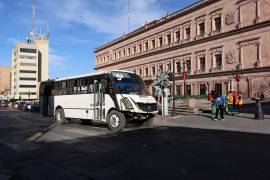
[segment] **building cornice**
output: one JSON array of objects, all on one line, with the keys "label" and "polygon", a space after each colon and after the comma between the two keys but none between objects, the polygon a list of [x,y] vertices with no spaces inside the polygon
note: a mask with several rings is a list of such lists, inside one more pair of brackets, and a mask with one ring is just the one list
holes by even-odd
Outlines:
[{"label": "building cornice", "polygon": [[[113,62],[114,63],[105,64],[95,68],[97,70],[104,68],[105,68],[116,65],[123,64],[123,63],[133,61],[138,59],[155,55],[180,49],[208,42],[213,41],[231,36],[247,32],[262,28],[270,26],[270,20],[266,21],[264,21],[250,26],[244,27],[240,29],[237,29],[230,31],[214,35],[201,39],[195,40],[181,44],[155,51],[129,58],[127,58],[124,60]],[[171,57],[167,59],[172,59],[177,57],[179,56],[174,56],[176,57]]]},{"label": "building cornice", "polygon": [[162,18],[158,20],[153,21],[147,24],[128,34],[123,36],[104,45],[100,47],[95,49],[94,52],[96,53],[105,49],[113,46],[117,44],[132,38],[138,35],[151,30],[158,27],[170,22],[174,20],[184,16],[198,10],[208,6],[221,0],[207,0],[205,1],[197,2],[187,7],[172,14]]}]

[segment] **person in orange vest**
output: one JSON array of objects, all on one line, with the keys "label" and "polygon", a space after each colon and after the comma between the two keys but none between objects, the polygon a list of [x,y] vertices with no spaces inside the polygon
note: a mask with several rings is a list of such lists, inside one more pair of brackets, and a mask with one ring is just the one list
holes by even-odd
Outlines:
[{"label": "person in orange vest", "polygon": [[233,108],[234,100],[234,95],[232,91],[230,91],[227,98],[228,100],[228,110],[229,114],[233,115],[233,114],[234,106]]},{"label": "person in orange vest", "polygon": [[242,115],[242,110],[243,100],[242,93],[240,92],[238,92],[237,97],[237,104],[239,115]]}]

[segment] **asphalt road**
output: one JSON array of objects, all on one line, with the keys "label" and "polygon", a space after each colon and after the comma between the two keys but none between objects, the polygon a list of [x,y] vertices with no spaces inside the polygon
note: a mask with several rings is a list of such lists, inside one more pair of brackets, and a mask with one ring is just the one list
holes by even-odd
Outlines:
[{"label": "asphalt road", "polygon": [[85,125],[75,122],[69,125],[55,125],[53,118],[45,118],[40,115],[22,112],[0,111],[0,179],[25,180],[76,179],[105,180],[109,179],[132,180],[144,179],[148,180],[181,179],[189,180],[208,179],[231,180],[244,179],[270,179],[270,169],[269,165],[270,159],[270,135],[263,134],[247,133],[228,131],[166,126],[166,124],[147,128],[131,125],[126,131],[116,134],[112,134],[104,125]]}]

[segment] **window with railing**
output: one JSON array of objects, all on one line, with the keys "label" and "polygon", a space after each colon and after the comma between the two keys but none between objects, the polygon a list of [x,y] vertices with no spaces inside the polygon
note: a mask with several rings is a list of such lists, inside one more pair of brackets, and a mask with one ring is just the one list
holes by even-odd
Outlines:
[{"label": "window with railing", "polygon": [[118,57],[121,58],[121,52],[118,52]]},{"label": "window with railing", "polygon": [[181,62],[176,62],[176,69],[177,73],[181,73]]},{"label": "window with railing", "polygon": [[163,45],[163,40],[161,36],[159,39],[159,47],[162,47]]},{"label": "window with railing", "polygon": [[180,85],[176,85],[176,95],[179,96],[181,95],[181,86]]},{"label": "window with railing", "polygon": [[152,69],[152,75],[155,75],[156,73],[155,66],[153,66]]},{"label": "window with railing", "polygon": [[142,69],[139,69],[139,75],[142,75]]},{"label": "window with railing", "polygon": [[168,63],[167,66],[167,71],[171,71],[171,63]]},{"label": "window with railing", "polygon": [[143,45],[139,44],[139,53],[143,52],[142,51],[142,46]]},{"label": "window with railing", "polygon": [[152,42],[152,49],[155,49],[155,40],[150,41]]},{"label": "window with railing", "polygon": [[214,24],[215,28],[214,31],[220,32],[221,30],[221,17],[219,16],[214,18],[214,23],[215,25]]},{"label": "window with railing", "polygon": [[145,44],[145,51],[148,51],[149,47],[148,45],[148,41],[146,41]]},{"label": "window with railing", "polygon": [[146,66],[145,71],[145,75],[146,77],[149,76],[148,68]]},{"label": "window with railing", "polygon": [[180,42],[180,31],[179,30],[175,32],[175,42],[178,42],[176,43]]},{"label": "window with railing", "polygon": [[136,54],[136,46],[134,46],[133,49],[133,53]]},{"label": "window with railing", "polygon": [[168,34],[167,37],[167,45],[170,45],[171,43],[171,34]]},{"label": "window with railing", "polygon": [[205,57],[200,57],[199,59],[200,63],[199,61],[200,65],[200,69],[201,71],[205,71],[205,66],[206,68],[205,61]]},{"label": "window with railing", "polygon": [[191,35],[191,31],[190,27],[186,27],[188,28],[185,28],[185,39],[188,40],[190,39]]},{"label": "window with railing", "polygon": [[216,62],[216,66],[217,68],[221,68],[222,66],[222,54],[216,54],[215,57]]},{"label": "window with railing", "polygon": [[189,74],[191,73],[191,60],[187,60],[186,63],[187,70],[186,68],[187,74]]},{"label": "window with railing", "polygon": [[200,23],[199,24],[199,34],[197,34],[201,36],[205,34],[205,24],[206,23],[202,22]]}]

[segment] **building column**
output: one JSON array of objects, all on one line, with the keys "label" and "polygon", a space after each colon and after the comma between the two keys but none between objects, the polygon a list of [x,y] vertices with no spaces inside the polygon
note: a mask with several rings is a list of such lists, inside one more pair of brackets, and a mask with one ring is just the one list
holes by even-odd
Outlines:
[{"label": "building column", "polygon": [[200,57],[198,55],[196,58],[196,70],[200,70]]},{"label": "building column", "polygon": [[216,54],[212,53],[212,68],[216,68],[216,64],[215,55]]},{"label": "building column", "polygon": [[182,42],[184,39],[184,28],[185,27],[181,26],[180,31],[180,41]]},{"label": "building column", "polygon": [[238,9],[238,22],[237,27],[238,29],[242,27],[242,23],[240,22],[242,22],[241,17],[241,7],[240,6],[236,9]]},{"label": "building column", "polygon": [[260,21],[260,1],[258,0],[256,0],[255,4],[256,2],[256,16],[255,23],[259,23]]},{"label": "building column", "polygon": [[241,69],[245,68],[243,67],[242,58],[242,49],[241,45],[239,45],[238,50],[239,66],[239,68]]}]

